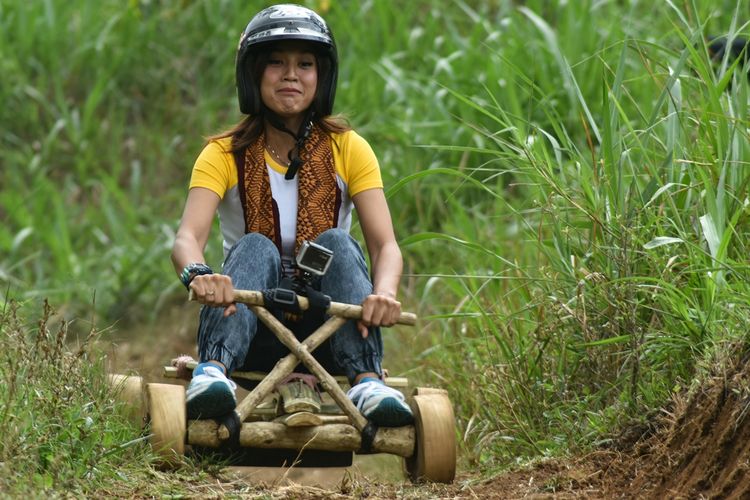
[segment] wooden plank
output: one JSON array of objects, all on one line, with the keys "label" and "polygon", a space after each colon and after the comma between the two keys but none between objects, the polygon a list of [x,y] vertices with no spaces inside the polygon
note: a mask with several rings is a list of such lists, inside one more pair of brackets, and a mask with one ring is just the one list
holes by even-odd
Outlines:
[{"label": "wooden plank", "polygon": [[[240,444],[244,447],[276,449],[312,449],[334,451],[359,451],[361,447],[361,435],[354,426],[345,424],[331,424],[307,427],[291,427],[275,422],[244,422],[240,432]],[[415,451],[415,429],[413,425],[393,428],[379,428],[372,443],[372,453],[388,453],[409,458]],[[194,420],[188,422],[188,444],[216,448],[220,446],[221,442],[218,437],[218,424],[213,420]]]},{"label": "wooden plank", "polygon": [[299,412],[291,414],[282,415],[274,419],[273,422],[281,423],[289,427],[301,427],[317,425],[340,424],[350,424],[350,420],[346,415],[316,414],[305,412]]},{"label": "wooden plank", "polygon": [[288,427],[305,427],[323,425],[323,421],[318,414],[307,412],[296,412],[289,414],[281,415],[273,420],[274,422],[281,423]]}]

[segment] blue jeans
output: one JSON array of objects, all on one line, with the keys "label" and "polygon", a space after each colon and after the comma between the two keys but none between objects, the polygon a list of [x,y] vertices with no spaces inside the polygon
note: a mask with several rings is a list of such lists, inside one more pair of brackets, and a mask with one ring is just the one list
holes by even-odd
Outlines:
[{"label": "blue jeans", "polygon": [[[198,349],[201,362],[216,360],[225,365],[229,374],[235,370],[270,371],[279,359],[290,352],[245,304],[237,304],[237,313],[228,317],[223,316],[224,308],[202,306],[198,336]],[[315,241],[334,252],[327,272],[319,282],[320,291],[336,302],[359,304],[373,291],[363,253],[359,245],[347,232],[340,229],[331,229],[321,234]],[[381,362],[383,353],[382,337],[379,328],[371,328],[367,338],[363,339],[354,321],[349,321],[312,353],[330,373],[346,375],[351,384],[360,373],[372,372],[382,376]],[[245,234],[232,248],[224,261],[223,273],[231,277],[235,288],[260,291],[277,287],[281,279],[281,259],[277,248],[271,240],[257,233]],[[325,318],[312,312],[303,321],[286,325],[301,342],[323,323]],[[303,366],[296,371],[305,371]]]}]

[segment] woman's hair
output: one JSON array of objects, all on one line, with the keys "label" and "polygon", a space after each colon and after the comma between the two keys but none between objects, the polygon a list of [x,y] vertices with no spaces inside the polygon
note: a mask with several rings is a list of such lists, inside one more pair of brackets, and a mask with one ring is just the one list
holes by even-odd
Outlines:
[{"label": "woman's hair", "polygon": [[[207,138],[207,142],[230,137],[232,138],[231,149],[232,153],[241,151],[253,143],[263,132],[265,124],[265,107],[261,107],[261,112],[256,115],[249,115],[229,129]],[[314,112],[312,121],[328,134],[345,132],[352,129],[344,115],[336,115],[320,116],[321,104],[325,97],[321,95],[321,90],[319,85],[310,107]],[[256,59],[254,67],[250,69],[255,76],[254,81],[259,83],[271,53],[271,46],[268,50],[261,52]],[[314,52],[319,75],[331,70],[329,60]]]},{"label": "woman's hair", "polygon": [[[261,115],[257,116],[248,116],[234,126],[229,129],[207,138],[207,142],[230,137],[232,138],[231,145],[231,152],[234,153],[242,151],[255,142],[264,130],[265,118]],[[342,133],[352,129],[345,117],[340,115],[336,115],[313,119],[313,122],[329,135],[335,133]]]}]

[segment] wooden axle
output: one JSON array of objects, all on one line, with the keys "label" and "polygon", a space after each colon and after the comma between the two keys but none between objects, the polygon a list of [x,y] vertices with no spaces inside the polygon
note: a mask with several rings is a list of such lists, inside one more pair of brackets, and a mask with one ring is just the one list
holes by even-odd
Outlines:
[{"label": "wooden axle", "polygon": [[[362,447],[361,433],[353,426],[346,424],[330,424],[307,427],[288,427],[282,423],[268,422],[244,422],[240,432],[240,445],[244,447],[278,449],[311,449],[333,451],[359,451]],[[371,447],[371,453],[387,453],[409,458],[415,453],[415,426],[392,428],[378,428]],[[219,425],[214,420],[193,420],[188,422],[187,441],[190,445],[218,448],[222,443],[218,436]]]}]

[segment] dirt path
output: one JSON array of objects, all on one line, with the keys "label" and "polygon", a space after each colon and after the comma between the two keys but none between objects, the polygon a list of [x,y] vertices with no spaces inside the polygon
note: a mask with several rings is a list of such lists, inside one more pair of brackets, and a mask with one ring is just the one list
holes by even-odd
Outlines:
[{"label": "dirt path", "polygon": [[[549,461],[486,479],[467,471],[461,471],[452,485],[412,485],[403,479],[399,457],[383,456],[357,458],[352,468],[313,473],[302,471],[290,471],[280,477],[278,473],[261,479],[257,471],[246,469],[225,470],[206,484],[194,485],[196,493],[223,496],[279,498],[648,498],[750,498],[750,420],[746,418],[750,400],[750,360],[744,358],[727,367],[690,394],[676,396],[671,406],[642,429],[631,429],[611,448],[601,449],[582,457]],[[111,371],[124,372],[133,370],[149,381],[161,381],[162,366],[177,354],[194,354],[196,308],[194,303],[172,308],[171,317],[165,319],[168,329],[156,325],[114,335],[110,359]]]}]

